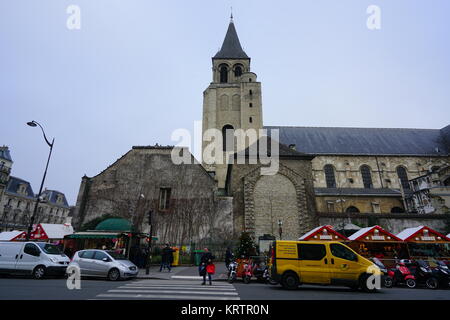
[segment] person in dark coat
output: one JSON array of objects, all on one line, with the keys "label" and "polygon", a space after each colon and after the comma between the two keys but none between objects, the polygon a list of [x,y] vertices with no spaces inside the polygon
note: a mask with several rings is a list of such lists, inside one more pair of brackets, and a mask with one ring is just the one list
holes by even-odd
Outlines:
[{"label": "person in dark coat", "polygon": [[233,258],[233,254],[230,247],[228,247],[225,254],[225,263],[227,270],[228,268],[228,267]]},{"label": "person in dark coat", "polygon": [[168,272],[171,272],[171,262],[173,259],[173,250],[170,248],[169,244],[166,244],[165,248],[163,248],[161,255],[161,260],[160,271],[161,273],[162,269],[167,267],[168,268]]},{"label": "person in dark coat", "polygon": [[203,282],[202,285],[205,285],[206,283],[206,275],[208,275],[209,284],[212,285],[211,273],[206,272],[206,268],[209,264],[213,264],[213,259],[215,258],[209,250],[208,248],[204,248],[204,252],[201,257],[200,262],[200,267],[205,269],[204,270],[202,273],[203,278]]}]

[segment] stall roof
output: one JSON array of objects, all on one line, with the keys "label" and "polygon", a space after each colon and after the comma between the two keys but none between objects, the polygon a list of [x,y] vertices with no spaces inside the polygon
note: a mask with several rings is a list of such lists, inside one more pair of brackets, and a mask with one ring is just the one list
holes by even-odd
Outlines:
[{"label": "stall roof", "polygon": [[[363,228],[358,231],[350,236],[349,235],[349,240],[354,241],[358,240],[363,241],[402,241],[400,238],[394,235],[377,225],[369,227]],[[369,236],[369,234],[373,234],[370,237]],[[368,236],[369,238],[370,239],[366,239]]]},{"label": "stall roof", "polygon": [[[426,226],[420,226],[416,227],[408,228],[397,234],[397,237],[404,241],[415,241],[413,240],[422,241],[434,241],[436,236],[442,239],[436,239],[439,241],[450,241],[450,238]],[[423,231],[422,236],[419,237],[419,234]],[[429,233],[429,236],[425,235]]]},{"label": "stall roof", "polygon": [[44,223],[37,225],[32,233],[32,238],[35,239],[63,239],[66,235],[73,234],[74,231],[72,226],[68,224],[47,224]]},{"label": "stall roof", "polygon": [[299,238],[299,240],[306,240],[310,239],[315,236],[318,236],[320,240],[334,240],[331,234],[332,234],[338,237],[339,239],[344,240],[348,240],[348,238],[334,230],[331,225],[324,225],[315,228],[310,231]]},{"label": "stall roof", "polygon": [[13,241],[16,239],[23,237],[25,237],[26,233],[24,231],[20,231],[14,230],[15,231],[1,232],[0,235],[0,241]]},{"label": "stall roof", "polygon": [[121,232],[117,233],[118,232],[98,232],[92,231],[94,232],[79,232],[68,235],[64,238],[73,239],[96,239],[113,238],[117,238],[122,234]]}]

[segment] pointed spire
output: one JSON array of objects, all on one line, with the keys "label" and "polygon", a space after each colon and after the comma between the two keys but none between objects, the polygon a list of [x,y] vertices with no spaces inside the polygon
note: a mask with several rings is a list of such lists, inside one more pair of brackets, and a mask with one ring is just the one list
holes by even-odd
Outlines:
[{"label": "pointed spire", "polygon": [[249,58],[242,48],[239,39],[234,25],[232,12],[231,11],[230,21],[226,35],[223,43],[221,48],[217,54],[212,58],[217,59],[249,59]]}]

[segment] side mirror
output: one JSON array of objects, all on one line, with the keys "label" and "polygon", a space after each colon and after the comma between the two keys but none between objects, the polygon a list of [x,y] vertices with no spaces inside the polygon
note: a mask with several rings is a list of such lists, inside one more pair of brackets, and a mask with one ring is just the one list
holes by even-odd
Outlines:
[{"label": "side mirror", "polygon": [[111,261],[110,260],[109,258],[103,258],[102,261],[107,262]]}]

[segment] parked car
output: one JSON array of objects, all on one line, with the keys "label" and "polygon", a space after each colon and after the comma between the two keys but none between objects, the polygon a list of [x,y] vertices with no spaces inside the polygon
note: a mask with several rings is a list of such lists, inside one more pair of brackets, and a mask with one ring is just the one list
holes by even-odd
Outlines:
[{"label": "parked car", "polygon": [[115,281],[120,279],[133,278],[137,276],[139,271],[138,267],[121,254],[112,251],[100,250],[82,250],[75,253],[68,267],[74,266],[78,267],[82,276],[101,277],[105,277],[111,281]]},{"label": "parked car", "polygon": [[271,260],[270,262],[271,278],[280,283],[285,289],[295,289],[301,284],[313,284],[346,286],[354,289],[361,288],[365,291],[370,292],[376,291],[375,286],[369,286],[367,281],[371,275],[379,276],[381,281],[383,274],[379,267],[367,259],[359,255],[347,246],[339,242],[331,241],[287,241],[275,240],[271,247]]},{"label": "parked car", "polygon": [[30,275],[36,279],[41,279],[45,276],[50,275],[57,275],[64,276],[65,273],[70,261],[68,257],[60,251],[59,247],[55,245],[43,242],[12,242],[0,241],[0,273],[7,274],[15,274]]}]

